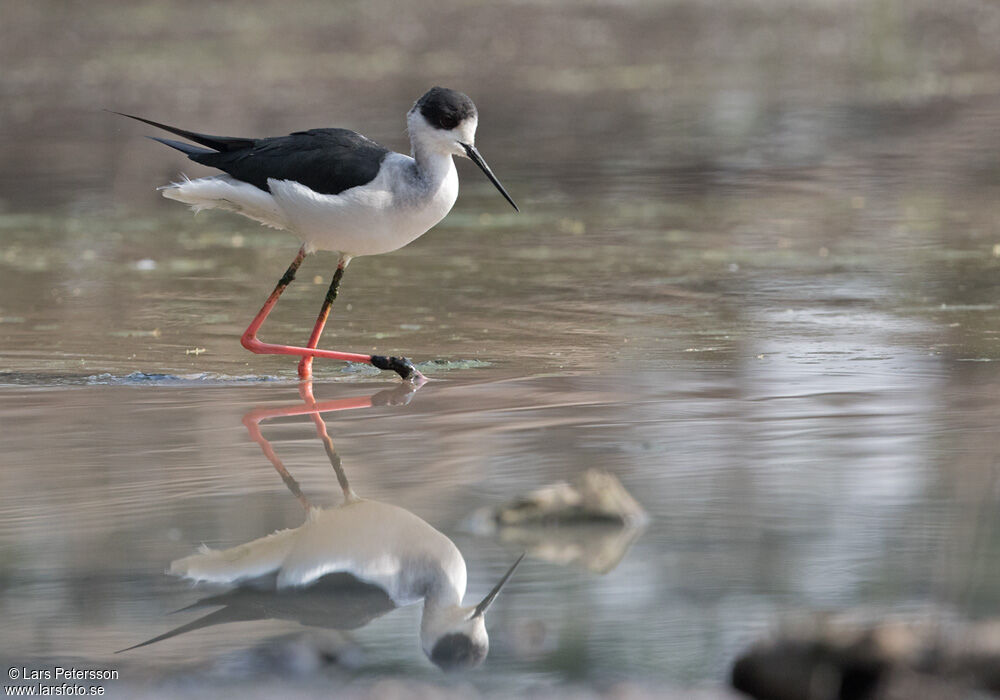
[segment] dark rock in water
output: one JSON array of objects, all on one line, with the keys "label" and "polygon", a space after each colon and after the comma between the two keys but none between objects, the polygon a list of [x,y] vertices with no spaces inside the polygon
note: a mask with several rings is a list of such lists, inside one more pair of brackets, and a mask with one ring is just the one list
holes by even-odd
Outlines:
[{"label": "dark rock in water", "polygon": [[938,620],[913,623],[881,622],[862,624],[834,620],[824,617],[803,628],[784,631],[774,638],[756,643],[735,661],[730,679],[734,688],[759,700],[897,700],[922,698],[937,700],[982,697],[984,692],[1000,693],[1000,626],[997,622],[972,624],[944,623]]},{"label": "dark rock in water", "polygon": [[469,529],[480,535],[496,535],[502,541],[528,552],[533,557],[560,564],[579,564],[592,571],[606,573],[614,568],[643,529],[648,518],[643,508],[625,489],[616,477],[604,471],[591,469],[579,476],[573,483],[561,482],[540,488],[502,506],[482,509],[473,514],[468,523]]},{"label": "dark rock in water", "polygon": [[759,700],[835,700],[860,699],[872,697],[886,669],[883,663],[853,653],[849,650],[837,650],[815,643],[780,640],[773,643],[757,645],[738,659],[734,665],[731,678],[733,687]]}]

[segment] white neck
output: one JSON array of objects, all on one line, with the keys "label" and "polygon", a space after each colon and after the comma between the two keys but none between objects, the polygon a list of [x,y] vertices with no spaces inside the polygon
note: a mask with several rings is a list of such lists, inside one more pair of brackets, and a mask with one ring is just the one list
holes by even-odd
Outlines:
[{"label": "white neck", "polygon": [[441,152],[421,143],[413,143],[411,153],[417,165],[418,177],[430,186],[431,190],[436,190],[455,168],[454,162],[451,154]]}]

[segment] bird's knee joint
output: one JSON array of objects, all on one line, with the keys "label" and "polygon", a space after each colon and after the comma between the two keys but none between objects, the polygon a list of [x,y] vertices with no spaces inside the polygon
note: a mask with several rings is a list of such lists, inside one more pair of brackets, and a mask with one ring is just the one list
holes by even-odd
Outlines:
[{"label": "bird's knee joint", "polygon": [[244,334],[240,341],[242,346],[246,349],[258,355],[262,344],[254,335],[248,334]]}]

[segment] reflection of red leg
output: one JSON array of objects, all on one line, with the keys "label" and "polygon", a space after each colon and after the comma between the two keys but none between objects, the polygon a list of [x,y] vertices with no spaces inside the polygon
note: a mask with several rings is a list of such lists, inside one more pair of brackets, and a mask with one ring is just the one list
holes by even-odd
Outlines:
[{"label": "reflection of red leg", "polygon": [[298,484],[288,471],[268,440],[263,435],[260,429],[258,420],[253,418],[253,411],[244,417],[243,421],[252,439],[259,444],[264,455],[272,464],[282,478],[286,485],[303,507],[307,510],[311,509],[311,504],[302,492]]},{"label": "reflection of red leg", "polygon": [[[323,419],[319,410],[309,413],[316,427],[317,434],[323,443],[329,460],[334,470],[343,494],[345,503],[359,500],[351,488],[341,465],[341,460],[336,451]],[[300,394],[305,402],[315,407],[316,403],[313,395],[311,382],[304,382],[300,388]],[[367,406],[372,405],[372,397],[367,397]],[[366,407],[359,405],[355,405],[351,408]],[[336,410],[344,410],[342,407]]]},{"label": "reflection of red leg", "polygon": [[316,425],[317,431],[324,445],[347,501],[356,499],[340,466],[340,462],[320,414],[327,412],[365,408],[375,405],[405,403],[413,391],[399,395],[406,385],[401,385],[390,391],[383,391],[371,396],[338,399],[317,403],[314,397],[311,380],[300,383],[299,392],[304,404],[267,409],[256,409],[245,414],[242,420],[252,439],[257,442],[264,454],[278,472],[289,489],[307,510],[311,508],[309,501],[302,493],[298,484],[288,471],[270,443],[262,434],[260,423],[271,418],[304,415],[310,415]]},{"label": "reflection of red leg", "polygon": [[[349,258],[341,258],[326,295],[322,307],[307,344],[308,349],[316,348],[333,304],[337,297],[340,283]],[[311,379],[312,374],[311,370],[313,355],[303,356],[298,365],[299,378],[303,380]]]},{"label": "reflection of red leg", "polygon": [[303,384],[307,388],[309,397],[304,404],[266,409],[256,409],[249,412],[244,416],[243,421],[245,425],[251,424],[256,425],[268,419],[356,409],[369,407],[373,405],[371,396],[355,397],[318,402],[311,398],[312,394],[310,381]]},{"label": "reflection of red leg", "polygon": [[346,501],[356,500],[357,496],[352,491],[340,464],[340,459],[336,452],[320,414],[328,412],[358,409],[379,405],[395,405],[406,404],[418,386],[407,389],[407,385],[400,385],[390,390],[383,390],[371,396],[355,397],[319,402],[315,400],[311,381],[303,381],[298,388],[303,404],[266,409],[256,409],[245,414],[242,420],[252,439],[259,444],[264,454],[276,469],[293,494],[307,510],[312,506],[301,491],[297,483],[287,470],[270,443],[262,434],[260,423],[273,418],[303,415],[310,415],[316,426],[317,432],[323,443],[335,471]]}]

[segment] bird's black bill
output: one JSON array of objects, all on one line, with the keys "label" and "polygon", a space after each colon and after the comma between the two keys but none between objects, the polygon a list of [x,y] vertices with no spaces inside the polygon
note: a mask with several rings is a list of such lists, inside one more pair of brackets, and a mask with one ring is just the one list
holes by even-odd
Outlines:
[{"label": "bird's black bill", "polygon": [[519,209],[511,197],[493,173],[475,147],[469,144],[461,143],[468,156],[486,175],[508,202],[512,205],[515,210],[519,212]]},{"label": "bird's black bill", "polygon": [[526,554],[522,554],[514,563],[499,582],[496,585],[476,607],[471,617],[474,618],[483,615],[494,600],[520,563]]}]

